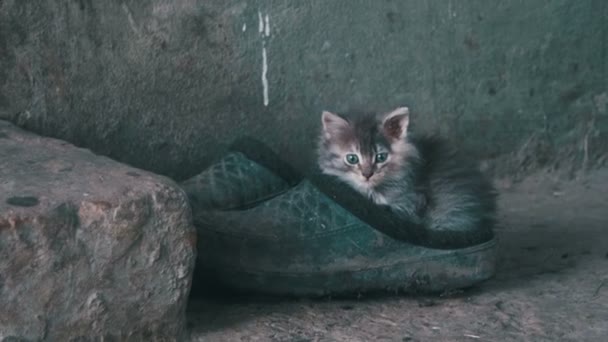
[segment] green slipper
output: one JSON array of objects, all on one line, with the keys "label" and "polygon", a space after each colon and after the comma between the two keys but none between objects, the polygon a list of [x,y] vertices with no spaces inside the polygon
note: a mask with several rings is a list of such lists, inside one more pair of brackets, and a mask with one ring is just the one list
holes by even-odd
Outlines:
[{"label": "green slipper", "polygon": [[291,187],[290,183],[259,164],[252,161],[244,156],[241,152],[231,151],[227,155],[199,174],[183,182],[181,186],[187,193],[193,211],[220,210],[249,207],[285,191]]},{"label": "green slipper", "polygon": [[332,201],[308,181],[304,181],[291,190],[249,209],[239,210],[202,212],[194,217],[199,233],[199,271],[223,286],[237,290],[277,295],[309,296],[361,292],[377,290],[391,290],[407,292],[439,292],[471,286],[494,275],[496,256],[496,243],[494,239],[464,248],[452,249],[435,249],[414,245],[393,239],[366,224]]},{"label": "green slipper", "polygon": [[[374,220],[373,210],[361,207],[359,200],[349,201],[340,200],[354,195],[344,196],[348,189],[336,190],[305,180],[292,187],[298,177],[286,167],[276,167],[276,156],[259,152],[264,147],[249,143],[240,147],[246,153],[232,152],[197,177],[182,184],[187,193],[198,202],[192,207],[199,238],[196,277],[235,290],[280,295],[310,296],[384,290],[411,292],[438,292],[471,286],[494,275],[496,256],[496,242],[490,230],[463,232],[456,236],[435,237],[417,227],[404,227],[378,214]],[[236,169],[248,172],[223,172]]]}]

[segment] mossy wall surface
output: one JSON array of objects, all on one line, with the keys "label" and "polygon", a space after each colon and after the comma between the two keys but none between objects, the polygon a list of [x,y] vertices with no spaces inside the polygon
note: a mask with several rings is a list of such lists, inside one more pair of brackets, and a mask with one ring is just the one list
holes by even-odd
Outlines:
[{"label": "mossy wall surface", "polygon": [[[306,1],[240,0],[118,1],[68,0],[43,1],[0,0],[0,117],[37,132],[64,139],[127,163],[181,179],[193,175],[224,153],[226,146],[238,136],[251,135],[261,138],[300,168],[311,164],[322,109],[340,111],[352,107],[386,110],[405,103],[412,109],[413,129],[439,132],[481,158],[495,161],[507,170],[532,168],[559,163],[575,167],[600,164],[608,151],[608,4],[605,0],[421,1],[318,0]],[[263,74],[267,81],[267,101],[265,106]]]}]

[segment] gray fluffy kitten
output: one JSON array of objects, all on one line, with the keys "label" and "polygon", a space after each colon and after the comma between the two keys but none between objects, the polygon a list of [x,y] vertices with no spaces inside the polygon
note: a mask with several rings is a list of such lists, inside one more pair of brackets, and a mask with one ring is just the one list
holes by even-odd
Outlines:
[{"label": "gray fluffy kitten", "polygon": [[331,175],[348,184],[378,205],[390,207],[398,216],[408,221],[421,224],[430,229],[445,231],[468,231],[488,228],[494,224],[496,205],[496,192],[490,183],[481,173],[475,162],[459,157],[456,152],[436,137],[413,137],[408,133],[409,111],[407,107],[400,107],[388,113],[378,114],[363,113],[344,116],[324,111],[322,115],[323,127],[319,145],[319,167],[324,174]]}]

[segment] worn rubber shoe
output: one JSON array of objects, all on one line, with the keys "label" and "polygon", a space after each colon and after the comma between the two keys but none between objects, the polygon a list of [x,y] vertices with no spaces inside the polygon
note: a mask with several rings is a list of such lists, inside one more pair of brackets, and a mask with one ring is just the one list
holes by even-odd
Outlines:
[{"label": "worn rubber shoe", "polygon": [[369,226],[335,203],[306,180],[292,189],[251,208],[240,210],[202,212],[194,215],[199,234],[199,246],[198,263],[199,271],[212,278],[220,285],[236,290],[277,295],[311,296],[385,290],[408,292],[439,292],[471,286],[494,275],[496,256],[496,243],[494,239],[466,247],[454,249],[436,249],[415,245],[394,239]]},{"label": "worn rubber shoe", "polygon": [[[184,183],[187,192],[206,196],[193,211],[199,237],[198,258],[195,283],[212,281],[217,285],[233,290],[276,295],[312,296],[333,295],[380,290],[410,292],[439,292],[471,286],[493,276],[496,262],[496,240],[489,231],[467,232],[455,237],[457,246],[446,242],[437,247],[425,240],[433,237],[425,234],[398,235],[377,225],[372,226],[361,214],[355,216],[307,179],[292,187],[288,177],[275,175],[273,166],[264,167],[271,158],[261,159],[255,156],[233,152],[198,177],[197,181]],[[222,177],[224,170],[247,170],[252,172],[230,172],[228,177]],[[208,195],[204,194],[204,189],[211,189]],[[271,184],[259,184],[262,179]],[[241,166],[224,167],[235,163]],[[248,190],[251,183],[255,191]],[[224,194],[222,188],[231,189]],[[229,184],[231,178],[237,185]],[[249,179],[257,177],[257,183]]]},{"label": "worn rubber shoe", "polygon": [[248,159],[242,152],[232,151],[201,173],[181,183],[181,187],[185,190],[190,200],[191,206],[194,212],[212,210],[225,210],[248,207],[277,195],[289,189],[291,185],[288,181],[278,176],[263,166]]}]

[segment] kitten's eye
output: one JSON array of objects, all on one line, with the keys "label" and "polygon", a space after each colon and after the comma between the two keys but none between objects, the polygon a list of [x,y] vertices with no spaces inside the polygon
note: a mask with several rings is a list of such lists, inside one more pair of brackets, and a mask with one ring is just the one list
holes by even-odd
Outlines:
[{"label": "kitten's eye", "polygon": [[380,153],[376,154],[375,159],[376,163],[383,163],[387,160],[388,154],[384,152],[385,153]]},{"label": "kitten's eye", "polygon": [[357,155],[355,154],[347,154],[345,158],[346,162],[351,165],[356,165],[359,161],[359,159]]}]

